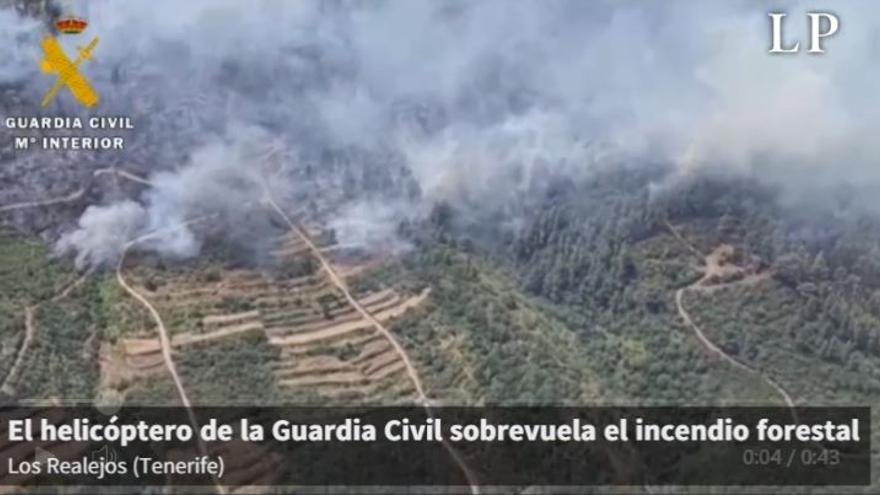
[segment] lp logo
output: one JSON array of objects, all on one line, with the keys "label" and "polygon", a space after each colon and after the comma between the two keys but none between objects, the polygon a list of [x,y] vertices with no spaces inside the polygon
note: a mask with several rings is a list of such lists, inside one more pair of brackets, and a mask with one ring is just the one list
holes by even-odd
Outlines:
[{"label": "lp logo", "polygon": [[[809,20],[810,42],[809,53],[820,54],[824,53],[822,46],[823,39],[830,37],[839,31],[839,20],[837,16],[833,14],[824,12],[811,12],[807,14]],[[787,48],[783,46],[783,24],[786,13],[769,13],[771,20],[772,43],[769,53],[797,53],[800,49],[800,41]]]}]

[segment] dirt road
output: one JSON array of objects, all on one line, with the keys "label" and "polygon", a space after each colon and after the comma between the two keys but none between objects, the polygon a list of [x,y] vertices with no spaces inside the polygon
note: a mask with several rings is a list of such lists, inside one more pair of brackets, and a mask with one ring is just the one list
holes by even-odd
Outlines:
[{"label": "dirt road", "polygon": [[[166,327],[159,313],[146,297],[141,294],[128,284],[123,275],[123,266],[126,254],[131,247],[159,233],[151,232],[128,243],[123,250],[115,270],[118,283],[125,291],[139,302],[146,308],[157,327],[159,335],[162,356],[168,371],[172,378],[183,406],[187,411],[188,418],[194,431],[198,432],[200,427],[185,389],[178,373],[173,359],[171,341]],[[201,456],[209,456],[206,446],[197,435],[197,443]],[[221,495],[226,493],[225,487],[221,486],[215,476],[214,479],[215,487]],[[186,223],[192,223],[196,219]]]},{"label": "dirt road", "polygon": [[182,405],[190,411],[190,419],[195,420],[195,418],[191,411],[191,404],[182,383],[175,366],[171,353],[171,345],[167,330],[161,317],[153,305],[143,296],[127,283],[122,273],[122,268],[127,249],[121,255],[116,268],[116,278],[121,287],[147,309],[156,325],[159,336],[162,355],[167,369],[171,376],[179,395]]},{"label": "dirt road", "polygon": [[[115,272],[117,280],[122,288],[146,308],[157,326],[163,358],[177,390],[182,403],[187,410],[193,425],[197,424],[190,402],[176,369],[173,359],[171,341],[166,327],[159,313],[146,297],[139,293],[127,283],[123,275],[123,264],[128,251],[139,243],[161,234],[163,229],[150,232],[127,243],[119,257]],[[183,225],[189,225],[211,217],[211,214],[186,221]]]},{"label": "dirt road", "polygon": [[[14,391],[12,384],[17,377],[36,332],[36,327],[34,316],[41,303],[38,303],[25,308],[25,335],[13,365],[1,385],[0,389],[11,395]],[[65,196],[36,201],[22,202],[0,206],[0,213],[22,209],[42,207],[71,202],[78,200],[84,195],[90,186],[90,184]],[[145,184],[151,184],[148,180],[134,174],[114,168],[106,168],[93,171],[93,178],[109,172],[130,180]],[[57,301],[68,296],[70,292],[84,282],[93,271],[89,270],[75,281],[69,284],[49,300]]]},{"label": "dirt road", "polygon": [[[341,291],[348,302],[362,317],[377,329],[390,343],[403,362],[407,373],[416,390],[420,400],[429,417],[434,417],[430,402],[418,373],[405,350],[391,332],[367,310],[360,303],[351,293],[343,279],[339,276],[318,247],[312,240],[304,229],[289,217],[273,198],[267,182],[265,186],[267,200],[269,204],[308,247],[314,257],[318,260],[324,271],[333,284]],[[467,465],[455,449],[444,440],[442,444],[462,471],[470,485],[470,489],[473,494],[479,493],[479,488],[475,481],[475,477]]]},{"label": "dirt road", "polygon": [[[71,202],[78,200],[84,195],[91,185],[91,183],[65,196],[36,201],[21,202],[0,206],[0,213],[15,210],[40,207],[49,206]],[[93,171],[92,178],[107,174],[112,174],[130,181],[146,185],[153,185],[150,181],[145,178],[124,170],[113,168],[104,168]]]},{"label": "dirt road", "polygon": [[711,292],[720,288],[755,284],[768,278],[769,273],[760,273],[745,276],[741,279],[731,282],[710,284],[711,279],[728,274],[742,272],[743,268],[733,265],[725,265],[724,258],[732,253],[732,247],[725,245],[720,246],[708,255],[704,255],[692,245],[667,221],[666,225],[675,237],[685,245],[693,253],[702,258],[704,264],[703,275],[700,279],[688,286],[678,289],[675,294],[675,301],[678,313],[687,326],[691,328],[703,347],[711,354],[718,356],[736,368],[757,375],[780,395],[788,407],[792,409],[792,415],[796,417],[794,410],[795,404],[789,393],[778,383],[762,372],[736,359],[724,351],[708,338],[699,326],[695,323],[685,307],[683,301],[685,293],[689,291],[702,292]]},{"label": "dirt road", "polygon": [[47,206],[75,201],[82,197],[85,193],[86,189],[82,188],[68,195],[63,197],[37,201],[14,203],[0,207],[0,212],[12,211],[13,210]]},{"label": "dirt road", "polygon": [[34,321],[34,312],[38,306],[30,306],[25,309],[25,335],[16,357],[14,364],[10,369],[0,388],[3,392],[9,395],[14,395],[14,390],[12,385],[17,377],[26,354],[31,344],[35,332]]},{"label": "dirt road", "polygon": [[[0,388],[1,390],[10,395],[14,395],[14,389],[13,384],[19,373],[25,357],[32,343],[36,331],[35,314],[42,303],[38,303],[25,308],[25,335],[16,357],[14,364],[10,369]],[[55,302],[68,296],[73,290],[84,282],[90,276],[91,271],[84,274],[73,282],[67,285],[49,300]]]},{"label": "dirt road", "polygon": [[110,167],[97,170],[93,172],[93,177],[97,177],[106,174],[111,174],[117,177],[119,177],[138,183],[145,185],[151,186],[155,185],[150,181],[143,177],[115,167]]},{"label": "dirt road", "polygon": [[712,342],[693,321],[683,304],[683,296],[686,291],[698,289],[697,287],[691,286],[679,289],[676,293],[675,298],[678,313],[688,326],[693,330],[695,335],[702,345],[711,353],[720,357],[735,367],[744,371],[758,375],[783,398],[786,404],[790,409],[795,407],[794,401],[785,389],[781,387],[778,383],[759,371],[745,364],[740,362],[725,352]]}]

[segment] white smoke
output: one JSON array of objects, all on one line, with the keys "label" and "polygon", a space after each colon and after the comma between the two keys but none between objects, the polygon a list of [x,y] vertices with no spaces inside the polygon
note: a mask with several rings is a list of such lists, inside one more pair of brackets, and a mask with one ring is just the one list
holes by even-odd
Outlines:
[{"label": "white smoke", "polygon": [[146,224],[146,213],[143,207],[134,201],[126,200],[110,206],[89,206],[79,220],[77,229],[62,236],[56,244],[56,252],[62,255],[75,252],[75,262],[77,267],[98,266],[116,259],[125,247]]},{"label": "white smoke", "polygon": [[[880,64],[880,7],[865,2],[835,1],[832,7],[841,20],[840,33],[827,41],[824,56],[770,56],[769,10],[788,12],[789,37],[805,40],[806,12],[815,5],[793,0],[771,7],[754,2],[525,0],[336,2],[321,1],[126,1],[87,1],[90,29],[103,39],[89,73],[99,82],[108,112],[142,115],[139,133],[157,121],[150,149],[157,170],[177,170],[169,175],[155,175],[159,187],[142,198],[149,228],[178,224],[192,212],[213,211],[229,216],[233,205],[251,194],[228,189],[229,183],[253,184],[252,176],[239,183],[225,174],[240,172],[232,166],[200,165],[223,161],[214,151],[193,154],[188,164],[179,155],[234,134],[234,125],[259,126],[294,150],[340,148],[391,149],[404,157],[428,203],[442,198],[479,206],[515,193],[545,173],[588,174],[598,166],[626,161],[674,164],[678,177],[714,168],[759,176],[794,189],[844,180],[864,185],[880,185],[880,145],[874,136],[880,125],[880,101],[874,95]],[[177,254],[198,250],[198,239],[185,234],[169,243]],[[13,73],[26,57],[16,62],[0,61],[0,74]],[[342,205],[339,223],[343,226],[353,209]],[[358,223],[388,230],[373,220]],[[409,209],[421,213],[423,204]]]},{"label": "white smoke", "polygon": [[39,23],[32,19],[22,19],[11,10],[0,10],[0,43],[4,48],[4,54],[3,59],[0,63],[0,84],[20,83],[24,79],[34,73],[39,54]]},{"label": "white smoke", "polygon": [[241,128],[233,141],[218,141],[196,150],[190,161],[176,171],[163,171],[149,176],[150,187],[145,193],[141,204],[128,200],[100,206],[90,206],[83,214],[76,229],[63,235],[55,247],[59,254],[76,253],[75,261],[78,268],[104,265],[115,262],[128,243],[132,243],[132,249],[153,251],[174,258],[186,258],[198,254],[202,242],[192,226],[202,220],[208,220],[215,224],[233,226],[242,224],[247,214],[256,207],[264,192],[254,155],[253,141],[247,139],[254,131]]},{"label": "white smoke", "polygon": [[412,212],[405,211],[408,205],[374,201],[359,201],[344,206],[335,217],[329,222],[328,227],[335,233],[337,245],[343,248],[361,248],[365,247],[380,248],[383,253],[398,253],[408,249],[409,245],[399,240],[397,233],[397,221]]},{"label": "white smoke", "polygon": [[[551,171],[576,175],[588,171],[602,153],[599,149],[591,148],[575,134],[559,114],[532,111],[521,115],[513,116],[489,126],[479,126],[472,124],[452,125],[426,140],[402,139],[399,144],[426,195],[433,199],[450,201],[467,198],[486,204],[497,194],[500,186],[509,187],[504,193],[514,193],[531,183],[533,177]],[[486,195],[487,190],[496,193]]]}]

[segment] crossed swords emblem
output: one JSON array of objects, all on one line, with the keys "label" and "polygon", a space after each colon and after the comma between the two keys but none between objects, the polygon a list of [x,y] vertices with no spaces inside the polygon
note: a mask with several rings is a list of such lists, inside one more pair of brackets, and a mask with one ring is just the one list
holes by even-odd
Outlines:
[{"label": "crossed swords emblem", "polygon": [[40,63],[40,68],[46,74],[57,73],[58,77],[55,83],[43,99],[41,105],[44,107],[50,104],[61,89],[67,87],[76,100],[85,107],[90,108],[98,103],[99,98],[84,76],[78,70],[79,66],[86,60],[93,60],[91,55],[98,42],[98,37],[94,38],[85,48],[77,47],[78,55],[75,61],[71,61],[66,55],[55,37],[45,37],[42,43],[44,57]]}]

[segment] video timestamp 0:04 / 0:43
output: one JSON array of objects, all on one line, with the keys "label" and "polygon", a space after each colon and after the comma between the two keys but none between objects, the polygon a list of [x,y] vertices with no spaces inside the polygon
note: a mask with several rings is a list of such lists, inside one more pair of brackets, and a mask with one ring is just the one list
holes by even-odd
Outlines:
[{"label": "video timestamp 0:04 / 0:43", "polygon": [[762,448],[760,449],[745,449],[742,454],[742,461],[744,465],[765,466],[784,466],[782,467],[819,465],[831,466],[838,465],[842,459],[838,449],[814,448]]}]

